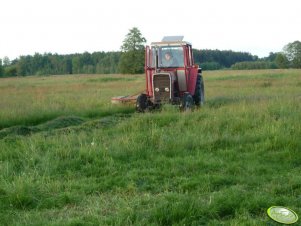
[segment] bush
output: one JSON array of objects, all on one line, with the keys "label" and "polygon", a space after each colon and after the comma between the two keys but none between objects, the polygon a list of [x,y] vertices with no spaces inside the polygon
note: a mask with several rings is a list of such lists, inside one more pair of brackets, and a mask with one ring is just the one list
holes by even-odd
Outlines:
[{"label": "bush", "polygon": [[252,62],[250,61],[246,61],[244,62],[240,62],[236,63],[230,67],[232,68],[230,69],[239,70],[244,70],[261,69],[274,69],[278,68],[275,62],[263,61],[256,61]]},{"label": "bush", "polygon": [[4,76],[10,77],[13,76],[17,76],[17,69],[15,65],[13,65],[11,66],[5,67],[4,70]]}]

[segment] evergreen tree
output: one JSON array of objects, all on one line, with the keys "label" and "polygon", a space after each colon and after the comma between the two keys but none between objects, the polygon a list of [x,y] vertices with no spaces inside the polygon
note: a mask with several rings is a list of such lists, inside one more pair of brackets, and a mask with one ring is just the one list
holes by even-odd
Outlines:
[{"label": "evergreen tree", "polygon": [[134,27],[134,28],[130,29],[129,33],[126,36],[121,47],[122,52],[119,64],[119,71],[124,74],[126,73],[135,74],[139,73],[143,73],[144,69],[144,45],[146,41],[146,40],[142,35],[138,28]]}]

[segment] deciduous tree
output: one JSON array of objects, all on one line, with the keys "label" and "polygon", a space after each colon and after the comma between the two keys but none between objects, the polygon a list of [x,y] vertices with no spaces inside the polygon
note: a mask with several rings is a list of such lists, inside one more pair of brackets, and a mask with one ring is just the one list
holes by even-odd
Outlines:
[{"label": "deciduous tree", "polygon": [[4,68],[5,66],[9,66],[10,64],[10,60],[6,55],[3,59],[3,64]]},{"label": "deciduous tree", "polygon": [[283,53],[279,53],[276,55],[275,62],[278,68],[288,68],[289,66],[289,62],[285,55]]},{"label": "deciduous tree", "polygon": [[295,41],[292,43],[290,43],[285,46],[283,50],[284,50],[284,54],[285,54],[288,60],[293,68],[301,68],[301,42],[299,41]]},{"label": "deciduous tree", "polygon": [[142,35],[138,28],[134,27],[135,28],[130,29],[129,33],[126,36],[121,47],[122,53],[119,64],[119,69],[121,73],[128,73],[133,74],[142,73],[144,69],[144,45],[146,41],[146,40]]}]

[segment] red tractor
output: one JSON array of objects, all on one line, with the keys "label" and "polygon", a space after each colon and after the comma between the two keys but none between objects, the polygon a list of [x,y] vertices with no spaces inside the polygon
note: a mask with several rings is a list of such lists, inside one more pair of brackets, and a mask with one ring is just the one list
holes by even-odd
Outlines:
[{"label": "red tractor", "polygon": [[160,42],[155,42],[151,43],[151,47],[146,46],[145,57],[146,90],[146,92],[139,95],[136,101],[136,111],[143,112],[149,109],[159,108],[161,104],[168,103],[179,105],[184,111],[190,109],[194,106],[200,106],[204,104],[204,85],[201,68],[197,65],[194,64],[193,53],[191,44],[189,42],[183,41],[183,36],[167,36]]}]

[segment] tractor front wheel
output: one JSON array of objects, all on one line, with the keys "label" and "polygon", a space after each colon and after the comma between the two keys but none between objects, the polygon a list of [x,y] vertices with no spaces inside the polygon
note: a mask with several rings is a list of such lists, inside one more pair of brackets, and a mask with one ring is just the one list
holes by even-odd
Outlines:
[{"label": "tractor front wheel", "polygon": [[146,94],[141,94],[137,97],[136,104],[136,111],[139,112],[145,112],[145,111],[148,107],[148,99]]}]

